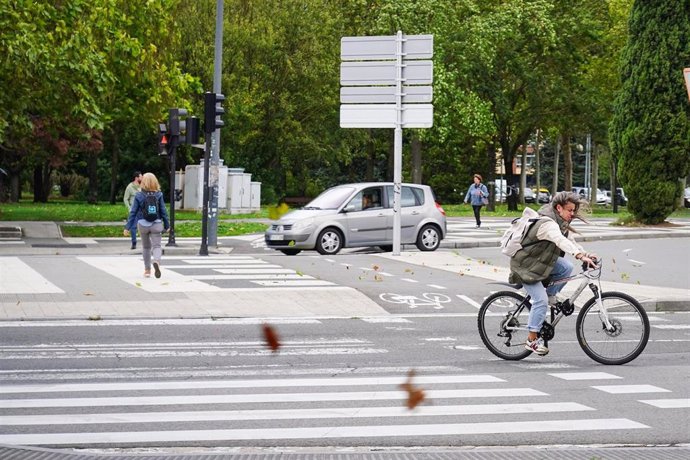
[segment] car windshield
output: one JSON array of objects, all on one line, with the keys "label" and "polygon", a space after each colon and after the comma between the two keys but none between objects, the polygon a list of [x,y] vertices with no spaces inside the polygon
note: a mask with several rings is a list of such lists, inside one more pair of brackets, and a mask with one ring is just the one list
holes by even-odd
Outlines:
[{"label": "car windshield", "polygon": [[335,187],[325,191],[305,206],[304,209],[336,209],[340,207],[347,198],[351,196],[355,189],[352,187]]}]

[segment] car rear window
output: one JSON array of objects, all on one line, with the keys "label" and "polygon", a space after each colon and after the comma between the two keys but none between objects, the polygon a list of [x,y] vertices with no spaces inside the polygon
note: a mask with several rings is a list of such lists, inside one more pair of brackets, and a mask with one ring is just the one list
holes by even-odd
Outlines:
[{"label": "car rear window", "polygon": [[[409,207],[420,206],[424,204],[424,191],[420,188],[405,186],[403,186],[401,193],[401,207]],[[393,190],[393,186],[387,186],[388,205],[391,209],[393,206],[393,201],[394,197]]]}]

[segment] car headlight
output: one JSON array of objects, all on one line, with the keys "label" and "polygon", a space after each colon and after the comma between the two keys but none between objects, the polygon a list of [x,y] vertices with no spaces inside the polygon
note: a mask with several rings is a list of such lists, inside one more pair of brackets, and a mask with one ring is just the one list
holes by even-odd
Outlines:
[{"label": "car headlight", "polygon": [[308,228],[312,226],[314,219],[312,218],[308,218],[310,219],[306,219],[295,222],[292,226],[292,230],[295,231],[301,231]]}]

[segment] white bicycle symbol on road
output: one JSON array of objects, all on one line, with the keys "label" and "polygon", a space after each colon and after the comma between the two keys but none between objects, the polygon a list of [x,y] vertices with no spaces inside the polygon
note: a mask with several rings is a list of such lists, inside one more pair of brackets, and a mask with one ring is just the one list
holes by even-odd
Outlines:
[{"label": "white bicycle symbol on road", "polygon": [[451,298],[445,294],[435,293],[424,293],[419,297],[412,295],[405,295],[390,293],[383,293],[379,295],[380,299],[387,302],[397,304],[407,304],[412,309],[419,307],[431,306],[435,309],[442,309],[444,308],[442,304],[450,302]]}]

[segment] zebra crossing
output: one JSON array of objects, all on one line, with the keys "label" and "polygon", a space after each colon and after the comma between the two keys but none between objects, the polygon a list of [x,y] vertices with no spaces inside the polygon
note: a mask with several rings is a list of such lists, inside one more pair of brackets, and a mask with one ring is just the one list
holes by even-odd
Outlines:
[{"label": "zebra crossing", "polygon": [[[399,387],[407,378],[399,375],[333,376],[333,369],[323,369],[322,375],[206,380],[177,380],[11,384],[0,385],[0,444],[47,446],[95,447],[133,445],[174,445],[196,443],[233,445],[250,442],[254,445],[272,445],[276,443],[335,442],[347,444],[348,440],[367,439],[370,444],[400,443],[404,438],[465,439],[469,436],[568,432],[643,431],[655,428],[639,421],[573,400],[573,392],[564,391],[551,394],[544,389],[556,390],[559,385],[548,385],[547,379],[588,383],[610,379],[620,381],[622,377],[607,373],[573,371],[532,375],[533,381],[540,382],[540,390],[488,374],[457,373],[415,376],[414,383],[425,391],[427,402],[410,411],[405,407],[406,393]],[[688,399],[674,398],[672,391],[652,385],[600,385],[588,386],[590,391],[631,395],[627,404],[659,410],[688,410]],[[668,394],[667,398],[649,399],[649,393]]]},{"label": "zebra crossing", "polygon": [[[166,256],[162,262],[163,276],[160,280],[142,278],[141,256],[121,256],[78,256],[77,259],[96,269],[102,271],[135,287],[151,292],[211,292],[229,289],[259,287],[264,288],[307,288],[334,287],[335,283],[317,278],[252,256],[230,256],[214,257],[184,256]],[[45,294],[64,293],[58,280],[52,281],[48,279],[28,264],[26,260],[15,256],[0,257],[2,268],[0,280],[0,294]]]}]

